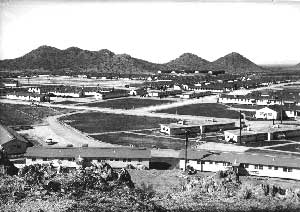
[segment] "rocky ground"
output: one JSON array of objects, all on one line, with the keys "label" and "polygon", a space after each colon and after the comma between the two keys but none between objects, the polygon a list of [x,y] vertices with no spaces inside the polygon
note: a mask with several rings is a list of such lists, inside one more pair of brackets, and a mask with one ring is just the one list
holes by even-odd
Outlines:
[{"label": "rocky ground", "polygon": [[20,170],[17,175],[12,176],[6,175],[0,177],[0,211],[117,211],[300,211],[300,184],[295,181],[280,181],[247,177],[242,178],[229,171],[215,173],[197,173],[193,175],[189,175],[179,170],[149,170],[113,169],[107,164],[100,163],[92,164],[82,161],[83,168],[79,170],[68,171],[64,169],[57,170],[50,165],[35,165],[27,166]]}]

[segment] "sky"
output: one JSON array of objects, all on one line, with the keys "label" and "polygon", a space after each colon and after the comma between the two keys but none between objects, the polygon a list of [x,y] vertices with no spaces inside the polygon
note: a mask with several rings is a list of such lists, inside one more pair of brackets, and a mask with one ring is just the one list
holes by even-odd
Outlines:
[{"label": "sky", "polygon": [[134,57],[158,63],[164,63],[176,58],[187,51],[210,61],[213,61],[231,52],[238,52],[258,64],[295,64],[300,62],[300,2],[236,3],[224,3],[216,2],[212,3],[191,1],[144,1],[140,2],[134,1],[123,2],[119,1],[110,2],[106,1],[88,1],[84,3],[78,1],[66,0],[61,2],[55,1],[32,1],[0,0],[0,59],[10,59],[19,57],[42,45],[47,45],[62,49],[74,46],[84,49],[93,50],[108,49],[118,54],[126,53]]}]

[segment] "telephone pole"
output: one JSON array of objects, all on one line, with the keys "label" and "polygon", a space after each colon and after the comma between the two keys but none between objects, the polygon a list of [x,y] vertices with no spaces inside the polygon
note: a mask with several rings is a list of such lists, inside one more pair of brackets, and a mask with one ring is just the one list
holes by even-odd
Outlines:
[{"label": "telephone pole", "polygon": [[240,140],[239,141],[241,145],[242,142],[242,114],[240,109]]},{"label": "telephone pole", "polygon": [[188,141],[188,130],[185,130],[185,138],[186,136],[185,143],[185,172],[187,169],[187,155]]}]

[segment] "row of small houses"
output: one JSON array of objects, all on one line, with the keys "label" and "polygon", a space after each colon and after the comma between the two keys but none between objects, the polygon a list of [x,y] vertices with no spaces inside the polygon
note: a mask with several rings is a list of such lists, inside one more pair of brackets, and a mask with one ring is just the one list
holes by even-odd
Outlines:
[{"label": "row of small houses", "polygon": [[54,97],[69,97],[76,98],[89,97],[93,97],[97,99],[107,99],[118,98],[122,97],[135,96],[154,97],[163,98],[172,96],[187,99],[198,98],[206,96],[211,95],[211,91],[201,91],[195,92],[193,91],[183,92],[180,90],[169,89],[165,90],[146,90],[142,89],[130,88],[128,90],[114,89],[100,89],[96,87],[87,87],[63,86],[56,86],[58,87],[50,86],[44,87],[30,87],[27,89],[22,88],[6,90],[2,95],[5,95],[9,99],[16,99],[21,100],[42,102],[49,101]]},{"label": "row of small houses", "polygon": [[[0,125],[0,149],[4,150],[7,155],[13,155],[24,154],[26,165],[47,163],[51,163],[55,166],[61,166],[69,168],[79,168],[82,161],[94,163],[95,162],[105,162],[116,168],[121,168],[131,166],[138,168],[151,168],[152,156],[152,150],[145,148],[123,147],[111,147],[107,148],[93,147],[28,147],[27,141],[9,128]],[[241,174],[259,176],[284,178],[291,179],[300,180],[300,157],[285,156],[279,155],[266,155],[258,153],[257,154],[228,152],[212,152],[204,150],[193,150],[189,149],[187,152],[187,165],[192,166],[193,168],[202,172],[215,172],[228,169],[233,167]],[[185,170],[185,149],[179,152],[179,156],[174,158],[177,163],[176,167]],[[2,171],[6,167],[0,167]],[[155,161],[159,160],[156,155]],[[160,161],[165,161],[162,157]]]},{"label": "row of small houses", "polygon": [[[269,155],[244,153],[226,152],[211,152],[203,150],[189,150],[187,152],[187,165],[191,166],[195,169],[202,172],[212,172],[223,171],[227,169],[234,168],[240,175],[247,175],[282,178],[300,180],[300,158],[296,157],[286,157],[275,155],[271,156]],[[129,148],[125,147],[111,148],[85,148],[81,147],[77,148],[58,148],[36,147],[32,147],[27,150],[25,156],[27,165],[38,163],[47,163],[52,162],[57,165],[72,168],[78,167],[78,161],[95,162],[105,162],[116,168],[121,168],[131,166],[138,168],[141,167],[147,168],[151,167],[151,150],[144,148]],[[183,150],[179,153],[177,169],[178,168],[185,170],[185,150]]]},{"label": "row of small houses", "polygon": [[300,107],[300,94],[299,96],[300,91],[298,90],[297,92],[289,93],[285,92],[281,94],[275,95],[264,94],[260,92],[259,93],[255,92],[245,95],[233,95],[221,94],[218,99],[219,104],[220,103],[227,104],[231,104],[252,105],[265,105],[263,106],[272,105],[299,105]]}]

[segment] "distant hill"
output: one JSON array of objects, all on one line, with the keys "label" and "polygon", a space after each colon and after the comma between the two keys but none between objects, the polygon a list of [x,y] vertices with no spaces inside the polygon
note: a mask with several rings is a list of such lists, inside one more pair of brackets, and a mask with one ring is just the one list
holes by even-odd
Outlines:
[{"label": "distant hill", "polygon": [[1,70],[18,70],[35,69],[54,70],[69,69],[74,72],[79,71],[91,70],[96,71],[99,73],[124,73],[128,74],[135,73],[157,73],[158,70],[165,71],[180,70],[191,71],[224,70],[227,72],[256,72],[263,71],[263,68],[258,66],[238,53],[231,53],[213,62],[212,63],[194,54],[188,53],[184,53],[179,57],[164,64],[158,64],[132,57],[126,54],[116,54],[107,49],[103,49],[99,51],[93,51],[83,50],[76,47],[72,47],[62,50],[48,46],[42,46],[18,58],[14,59],[9,59],[0,61],[0,66]]},{"label": "distant hill", "polygon": [[181,70],[202,70],[206,68],[210,63],[210,62],[194,54],[188,53],[184,53],[179,57],[169,62],[164,64],[165,65],[170,69]]},{"label": "distant hill", "polygon": [[267,70],[257,65],[248,59],[238,53],[234,52],[233,52],[220,58],[213,62],[212,63],[213,66],[218,67],[222,67],[229,72],[237,73],[244,72],[260,72],[265,71]]},{"label": "distant hill", "polygon": [[18,69],[34,69],[43,68],[48,70],[52,70],[65,68],[69,68],[74,70],[92,68],[96,68],[100,72],[110,72],[133,73],[143,72],[144,73],[156,71],[161,68],[161,65],[145,61],[140,59],[134,58],[129,55],[125,54],[116,54],[106,49],[98,51],[93,51],[83,50],[79,48],[75,47],[71,47],[67,49],[63,50],[48,46],[42,46],[38,48],[19,58],[0,61],[0,67],[3,69],[15,70]]}]

